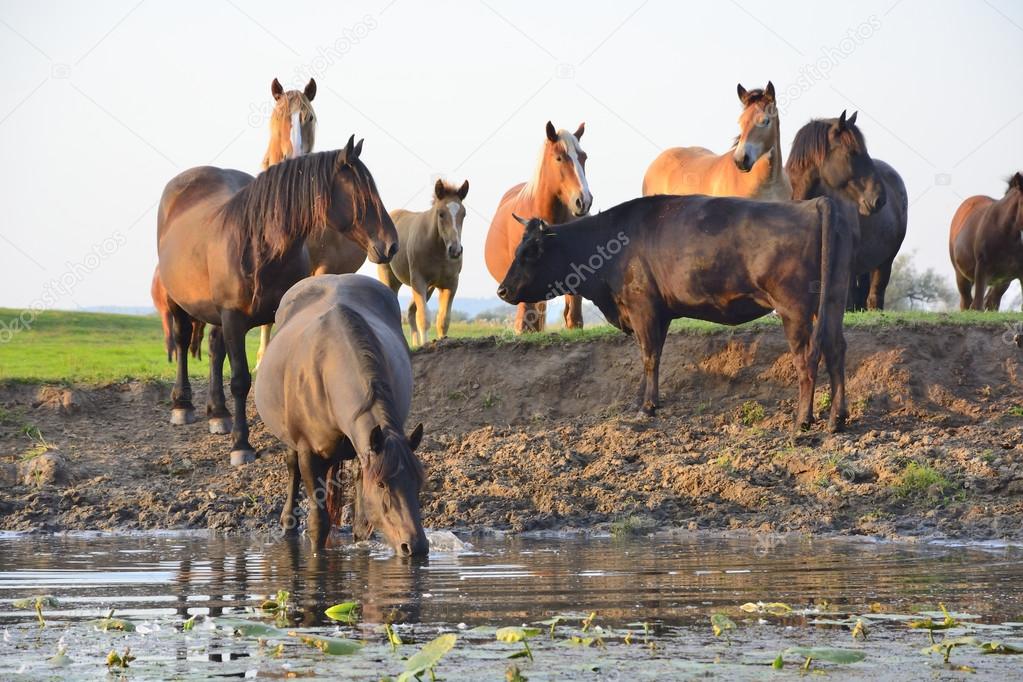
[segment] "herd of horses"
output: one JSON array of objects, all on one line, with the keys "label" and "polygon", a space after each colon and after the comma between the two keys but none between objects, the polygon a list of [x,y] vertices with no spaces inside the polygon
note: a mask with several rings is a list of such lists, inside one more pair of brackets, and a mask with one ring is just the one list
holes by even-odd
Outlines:
[{"label": "herd of horses", "polygon": [[[281,521],[286,531],[296,529],[295,505],[301,482],[309,499],[308,534],[318,549],[340,517],[343,463],[353,460],[353,536],[364,540],[376,529],[403,556],[428,552],[417,503],[424,472],[414,453],[422,438],[422,424],[405,434],[412,396],[412,369],[396,294],[403,284],[413,289],[407,315],[413,346],[428,341],[427,303],[436,289],[441,293],[435,335],[445,337],[463,260],[461,234],[469,185],[437,181],[427,211],[386,210],[354,135],[342,149],[314,153],[316,81],[288,92],[274,78],[270,141],[259,176],[208,166],[189,169],[170,180],[161,196],[157,221],[158,263],[152,282],[152,296],[163,321],[168,359],[177,358],[170,423],[180,425],[196,421],[188,372],[188,356],[197,357],[208,324],[210,377],[206,408],[210,433],[232,435],[231,464],[254,461],[245,409],[252,382],[243,341],[250,328],[262,326],[254,399],[263,422],[288,448],[289,490]],[[780,317],[799,380],[795,428],[810,427],[818,364],[823,354],[832,392],[828,428],[839,431],[846,420],[844,313],[847,309],[882,309],[892,266],[906,233],[908,201],[904,182],[891,166],[870,156],[854,114],[810,121],[799,130],[784,164],[774,86],[738,90],[740,132],[730,150],[720,155],[702,147],[670,148],[654,159],[643,179],[641,196],[594,215],[582,142],[585,126],[570,132],[547,123],[539,160],[529,181],[510,188],[501,199],[486,238],[485,261],[502,299],[518,306],[514,326],[517,333],[543,331],[548,299],[565,296],[564,326],[582,327],[582,298],[592,301],[611,324],[635,336],[644,362],[638,408],[649,416],[658,408],[658,365],[670,321],[681,316],[737,325],[775,312]],[[950,248],[963,308],[996,309],[1010,281],[1023,276],[1023,175],[1014,174],[1004,198],[970,197],[951,221]],[[230,358],[233,412],[227,408],[222,377],[225,358]],[[378,280],[354,274],[367,259],[378,265]]]}]

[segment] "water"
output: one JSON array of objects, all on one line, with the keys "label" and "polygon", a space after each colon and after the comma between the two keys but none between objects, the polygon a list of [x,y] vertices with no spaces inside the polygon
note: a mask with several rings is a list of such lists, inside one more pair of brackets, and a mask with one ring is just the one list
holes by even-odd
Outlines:
[{"label": "water", "polygon": [[[788,656],[781,674],[769,666],[778,653],[791,646],[841,647],[866,652],[867,660],[849,665],[814,664],[836,678],[910,679],[961,675],[951,668],[968,663],[978,671],[971,679],[1023,677],[1023,656],[982,655],[974,646],[955,650],[951,667],[919,651],[929,644],[926,632],[911,630],[898,617],[946,605],[951,610],[976,616],[948,636],[971,634],[981,639],[1023,643],[1023,549],[1011,547],[913,545],[837,540],[731,538],[699,535],[622,540],[576,536],[477,538],[467,547],[449,534],[434,535],[433,546],[448,549],[418,563],[403,562],[381,546],[339,547],[316,559],[304,543],[172,534],[145,534],[128,536],[0,537],[0,679],[87,679],[105,675],[107,652],[129,648],[137,658],[128,668],[133,679],[272,677],[375,679],[403,672],[405,657],[442,632],[458,633],[458,645],[439,662],[437,674],[445,679],[502,679],[512,663],[529,679],[682,679],[694,676],[728,679],[771,679],[799,673],[800,657]],[[365,647],[353,656],[328,656],[285,634],[266,643],[213,627],[217,618],[253,617],[265,599],[283,588],[291,593],[287,630],[365,641]],[[576,616],[558,627],[552,642],[545,631],[530,642],[535,661],[507,658],[523,646],[494,641],[493,627],[530,623],[556,614]],[[60,606],[43,611],[48,625],[40,630],[33,612],[13,609],[11,600],[38,594],[54,595]],[[322,616],[327,606],[354,599],[363,603],[360,624],[340,627]],[[869,638],[854,641],[846,627],[813,623],[844,618],[848,614],[869,614]],[[99,632],[90,622],[112,610],[138,627],[133,633]],[[795,612],[782,616],[744,613],[738,606],[757,601],[788,603]],[[727,614],[738,626],[727,638],[713,636],[709,618],[715,611]],[[379,624],[392,621],[406,643],[394,654]],[[71,662],[59,668],[48,660],[62,644]],[[572,635],[600,638],[586,647],[567,644]],[[597,612],[590,630],[583,634],[580,617]],[[198,613],[194,630],[181,632],[181,622]],[[656,625],[649,635],[643,632],[638,621]]]}]

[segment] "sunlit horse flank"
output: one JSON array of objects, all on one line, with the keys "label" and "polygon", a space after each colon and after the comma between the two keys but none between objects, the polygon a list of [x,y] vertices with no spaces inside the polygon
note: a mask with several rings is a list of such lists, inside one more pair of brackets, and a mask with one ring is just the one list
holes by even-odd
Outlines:
[{"label": "sunlit horse flank", "polygon": [[[268,148],[262,163],[263,170],[285,159],[295,158],[313,151],[317,123],[317,119],[311,103],[316,94],[317,86],[314,79],[310,79],[303,91],[294,90],[284,91],[276,77],[270,86],[275,105],[270,118],[270,138]],[[355,272],[362,266],[366,259],[366,252],[357,244],[332,230],[326,230],[318,234],[311,235],[306,241],[310,262],[310,275],[329,273],[337,274]],[[260,343],[257,353],[257,368],[270,340],[273,324],[260,327]]]},{"label": "sunlit horse flank", "polygon": [[[207,412],[211,433],[232,432],[231,464],[241,464],[254,460],[244,408],[251,382],[245,348],[245,333],[253,327],[270,322],[285,291],[310,272],[305,245],[306,237],[330,228],[359,243],[375,262],[387,262],[397,250],[397,235],[369,171],[360,159],[362,141],[356,144],[353,136],[342,150],[312,154],[279,163],[255,178],[240,171],[205,166],[190,169],[173,178],[164,189],[158,211],[158,244],[160,276],[167,292],[175,322],[178,370],[172,397],[171,424],[188,424],[195,420],[185,352],[190,341],[193,319],[217,326],[210,333],[210,382]],[[225,405],[222,373],[225,356],[230,356],[235,420]]]},{"label": "sunlit horse flank", "polygon": [[427,304],[435,288],[439,291],[439,306],[436,324],[437,338],[444,338],[448,332],[452,302],[457,289],[463,262],[462,229],[466,212],[463,202],[469,190],[468,180],[456,187],[438,179],[435,185],[431,208],[420,213],[399,209],[390,212],[399,236],[399,252],[390,263],[378,266],[378,278],[397,294],[403,284],[410,286],[413,292],[407,315],[413,347],[426,342],[428,326]]},{"label": "sunlit horse flank", "polygon": [[949,245],[950,256],[954,267],[961,310],[998,310],[1004,293],[1014,279],[1018,279],[1023,288],[1023,174],[1016,172],[1009,180],[1005,194],[999,199],[981,195],[972,196],[963,201],[953,217],[950,228]]},{"label": "sunlit horse flank", "polygon": [[422,526],[418,496],[423,482],[423,467],[413,452],[422,439],[422,423],[407,436],[403,430],[411,408],[413,379],[410,354],[403,335],[398,300],[385,285],[357,273],[306,278],[294,286],[282,297],[276,317],[278,330],[256,379],[255,402],[264,424],[288,446],[289,486],[281,520],[286,533],[296,529],[295,505],[301,477],[308,498],[308,534],[315,548],[325,547],[331,526],[340,518],[343,461],[358,460],[353,474],[354,498],[353,534],[356,540],[367,540],[375,527],[401,556],[427,554],[429,546]]},{"label": "sunlit horse flank", "polygon": [[644,196],[659,194],[703,194],[717,196],[736,196],[768,201],[788,201],[791,196],[791,188],[783,166],[780,138],[780,123],[773,84],[769,81],[765,89],[746,90],[741,84],[737,85],[738,96],[743,106],[739,119],[740,133],[729,151],[719,155],[703,147],[675,147],[662,152],[649,167],[644,177],[642,191]]},{"label": "sunlit horse flank", "polygon": [[[588,184],[585,169],[587,155],[579,143],[586,126],[582,122],[574,133],[556,129],[549,120],[545,129],[546,138],[532,179],[527,183],[518,184],[506,192],[500,202],[488,232],[485,247],[485,259],[488,270],[497,282],[502,281],[514,258],[515,251],[521,241],[524,230],[512,214],[540,218],[550,224],[561,224],[588,214],[593,200]],[[546,317],[546,301],[519,304],[515,324],[515,333],[543,331]],[[566,294],[564,315],[566,328],[581,328],[583,324],[582,315],[582,298]]]}]

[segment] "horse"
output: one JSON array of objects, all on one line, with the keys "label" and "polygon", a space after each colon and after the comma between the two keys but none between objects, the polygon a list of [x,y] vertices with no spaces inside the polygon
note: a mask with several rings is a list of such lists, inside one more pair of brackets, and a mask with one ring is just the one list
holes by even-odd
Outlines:
[{"label": "horse", "polygon": [[[158,265],[154,270],[151,286],[151,298],[161,320],[165,346],[168,362],[172,362],[176,357],[176,344],[173,332],[174,319],[171,310],[171,303],[168,298],[167,293],[159,276],[159,270]],[[193,358],[201,361],[201,343],[204,335],[205,323],[193,319],[189,345],[189,351]]]},{"label": "horse", "polygon": [[950,257],[955,270],[957,287],[960,295],[960,310],[998,310],[1003,296],[1013,279],[1018,279],[1023,288],[1023,174],[1016,172],[1010,179],[1004,196],[999,200],[983,195],[972,196],[963,201],[952,219],[949,238]]},{"label": "horse", "polygon": [[841,431],[847,415],[845,391],[845,343],[842,328],[852,254],[852,215],[828,197],[806,202],[763,202],[727,197],[657,195],[635,199],[567,225],[551,227],[539,219],[520,220],[526,231],[509,270],[497,293],[506,302],[542,300],[570,291],[592,301],[612,325],[636,337],[642,356],[644,373],[639,396],[640,413],[653,417],[657,407],[660,357],[671,320],[682,316],[736,326],[778,311],[798,376],[799,396],[795,417],[795,429],[808,429],[813,417],[813,397],[819,360],[823,353],[830,377],[832,401],[828,428]]},{"label": "horse", "polygon": [[[270,142],[262,163],[262,171],[284,159],[295,158],[313,151],[317,120],[311,103],[316,94],[317,86],[315,80],[311,78],[303,91],[294,90],[284,91],[276,77],[271,84],[271,93],[276,102],[270,118]],[[366,260],[366,253],[359,245],[333,230],[325,230],[306,239],[310,262],[310,275],[356,272]],[[260,327],[260,344],[257,353],[257,368],[270,340],[272,324]]]},{"label": "horse", "polygon": [[764,89],[746,90],[741,84],[737,84],[737,93],[743,109],[738,121],[741,130],[730,150],[720,156],[703,147],[675,147],[662,152],[650,165],[643,179],[642,194],[646,196],[657,194],[703,194],[717,196],[734,196],[769,201],[789,201],[791,194],[791,186],[783,168],[780,138],[780,124],[773,83],[769,81]]},{"label": "horse", "polygon": [[[304,240],[325,229],[337,230],[367,249],[373,262],[390,261],[397,249],[397,232],[381,201],[372,176],[360,159],[363,142],[354,143],[354,135],[343,149],[307,155],[275,164],[255,178],[240,171],[207,166],[190,169],[173,178],[165,188],[158,207],[157,226],[160,277],[166,288],[175,322],[178,369],[172,396],[171,424],[180,425],[195,421],[187,370],[187,348],[193,319],[215,326],[210,335],[210,392],[207,405],[210,433],[232,433],[231,464],[238,465],[255,460],[244,410],[251,382],[244,343],[247,330],[271,321],[283,293],[310,271]],[[233,422],[225,404],[222,373],[225,352],[231,362],[231,387],[236,417]]]},{"label": "horse", "polygon": [[412,212],[401,209],[394,210],[390,214],[399,235],[399,253],[390,263],[378,266],[378,278],[397,294],[402,284],[410,286],[413,292],[407,315],[413,346],[426,343],[428,330],[427,304],[435,288],[440,291],[440,301],[436,325],[437,338],[447,337],[452,301],[457,289],[462,263],[461,231],[466,212],[463,203],[470,187],[467,179],[459,188],[438,179],[435,185],[432,206],[425,212]]},{"label": "horse", "polygon": [[[523,228],[513,217],[513,213],[540,218],[549,223],[564,223],[588,214],[593,200],[585,173],[586,155],[579,143],[586,127],[582,122],[574,133],[556,129],[549,120],[546,125],[546,138],[532,179],[511,188],[502,197],[486,237],[485,258],[488,270],[498,283],[503,279],[514,257],[515,250],[522,238]],[[519,304],[514,326],[516,333],[544,331],[546,319],[546,301]],[[568,294],[565,298],[564,320],[566,328],[583,328],[581,299]]]},{"label": "horse", "polygon": [[265,425],[287,445],[288,491],[280,522],[287,533],[296,529],[295,503],[301,477],[309,503],[306,528],[316,550],[325,547],[331,525],[341,516],[341,473],[345,460],[359,460],[354,480],[354,510],[353,533],[356,540],[367,539],[377,527],[396,551],[405,556],[428,554],[429,546],[421,522],[418,497],[424,478],[422,465],[414,454],[424,431],[421,423],[406,437],[403,429],[411,407],[413,380],[410,353],[403,334],[400,309],[391,289],[371,278],[353,273],[303,279],[292,287],[281,300],[276,316],[277,332],[255,381],[255,405]]},{"label": "horse", "polygon": [[856,125],[857,111],[847,118],[844,110],[838,118],[812,120],[801,128],[795,136],[786,168],[792,184],[792,200],[802,200],[828,195],[855,202],[859,211],[858,232],[849,305],[850,310],[884,310],[885,292],[890,278],[892,266],[906,234],[908,219],[908,195],[902,178],[890,165],[869,155],[863,135]]}]

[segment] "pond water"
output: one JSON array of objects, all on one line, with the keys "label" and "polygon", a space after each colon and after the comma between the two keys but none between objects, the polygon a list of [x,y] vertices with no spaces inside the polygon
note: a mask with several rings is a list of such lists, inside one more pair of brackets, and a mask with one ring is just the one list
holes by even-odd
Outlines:
[{"label": "pond water", "polygon": [[[776,679],[799,676],[806,657],[791,647],[831,647],[866,654],[859,663],[811,662],[811,667],[836,679],[960,679],[963,665],[977,670],[971,679],[1023,677],[1023,655],[985,654],[977,644],[992,641],[1023,646],[1023,548],[880,543],[834,539],[727,537],[699,534],[621,539],[589,536],[478,536],[464,543],[448,532],[430,534],[435,550],[427,560],[407,563],[376,544],[335,547],[316,558],[302,541],[178,534],[35,536],[0,536],[0,679],[86,679],[107,675],[107,653],[128,649],[135,658],[123,673],[132,679],[194,679],[234,677],[378,679],[403,673],[407,658],[443,632],[457,634],[456,644],[434,667],[439,680],[511,679],[511,665],[526,679]],[[937,610],[944,603],[960,624],[933,637],[977,637],[952,651],[950,663],[921,650],[931,645],[926,630],[908,628],[907,617]],[[556,615],[566,616],[551,632],[546,624],[528,642],[533,659],[508,657],[525,649],[521,642],[497,641],[494,628],[532,624]],[[305,633],[362,643],[353,655],[329,655],[301,641]],[[323,616],[328,606],[352,600],[361,602],[358,622],[340,625]],[[15,609],[13,601],[37,595],[52,595],[58,603],[42,608],[46,627],[40,628],[34,610]],[[100,631],[93,622],[110,611],[135,626],[132,632]],[[281,589],[290,592],[286,613],[278,618],[260,606]],[[272,626],[259,633],[236,634],[236,620],[242,618]],[[710,622],[713,614],[724,614],[735,626],[716,636]],[[391,646],[381,624],[390,622],[402,645]],[[868,626],[866,640],[852,635],[857,616]],[[746,606],[780,601],[790,608]],[[781,653],[783,669],[771,667]],[[194,615],[189,631],[181,625]]]}]

